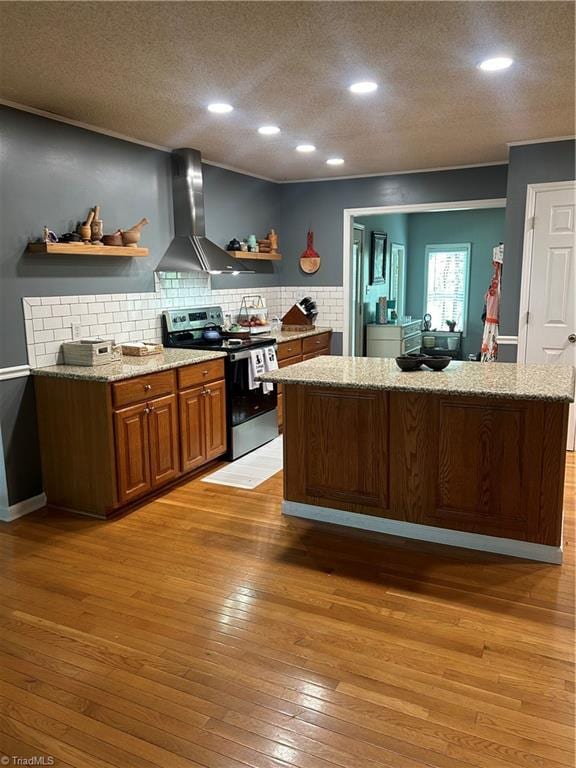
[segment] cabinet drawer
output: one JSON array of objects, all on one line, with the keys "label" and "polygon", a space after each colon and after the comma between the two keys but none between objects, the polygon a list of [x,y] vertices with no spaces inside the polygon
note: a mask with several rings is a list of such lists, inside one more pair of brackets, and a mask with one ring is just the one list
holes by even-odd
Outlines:
[{"label": "cabinet drawer", "polygon": [[403,339],[401,347],[402,354],[407,354],[414,351],[420,351],[422,339],[422,333],[416,333]]},{"label": "cabinet drawer", "polygon": [[175,389],[175,376],[173,370],[168,370],[140,377],[132,378],[127,380],[112,384],[113,402],[115,407],[119,407],[135,403],[158,396],[172,393]]},{"label": "cabinet drawer", "polygon": [[278,360],[282,360],[293,357],[298,356],[302,354],[302,339],[296,339],[298,340],[283,342],[278,345],[277,356]]},{"label": "cabinet drawer", "polygon": [[218,359],[206,362],[184,367],[178,369],[178,388],[182,389],[224,378],[224,359]]},{"label": "cabinet drawer", "polygon": [[[315,336],[309,337],[303,339],[303,353],[304,355],[308,354],[329,348],[330,344],[330,333],[323,333]],[[326,355],[326,352],[322,353]]]}]

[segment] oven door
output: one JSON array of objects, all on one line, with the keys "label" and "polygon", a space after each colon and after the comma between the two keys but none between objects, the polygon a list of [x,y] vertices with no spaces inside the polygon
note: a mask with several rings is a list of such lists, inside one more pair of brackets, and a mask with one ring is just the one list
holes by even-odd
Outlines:
[{"label": "oven door", "polygon": [[277,409],[277,395],[276,386],[268,393],[264,393],[262,384],[253,390],[249,388],[249,376],[250,354],[248,350],[229,353],[227,362],[228,366],[227,384],[228,388],[228,416],[231,426],[235,427],[271,411]]}]

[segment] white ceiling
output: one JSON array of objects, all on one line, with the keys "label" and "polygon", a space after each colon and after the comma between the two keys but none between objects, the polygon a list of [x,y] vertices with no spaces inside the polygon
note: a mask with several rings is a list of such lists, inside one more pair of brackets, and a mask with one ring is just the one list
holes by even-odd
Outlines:
[{"label": "white ceiling", "polygon": [[[507,159],[506,142],[574,135],[574,2],[242,2],[0,2],[0,97],[145,141],[169,147],[189,146],[200,149],[206,159],[277,180],[339,176],[502,161]],[[504,53],[516,59],[512,69],[487,75],[475,66],[486,57]],[[372,78],[381,85],[375,94],[357,97],[346,90],[349,83]],[[230,115],[211,115],[204,107],[214,101],[228,101],[236,107]],[[262,137],[255,131],[259,125],[277,123],[283,130],[277,137]],[[293,150],[302,141],[315,143],[318,152],[303,156]],[[327,156],[343,156],[346,165],[332,168],[324,164]]]}]

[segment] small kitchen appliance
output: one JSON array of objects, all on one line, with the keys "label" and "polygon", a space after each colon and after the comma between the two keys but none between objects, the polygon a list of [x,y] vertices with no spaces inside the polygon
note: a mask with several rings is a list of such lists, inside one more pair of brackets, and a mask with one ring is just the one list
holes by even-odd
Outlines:
[{"label": "small kitchen appliance", "polygon": [[[170,310],[162,312],[162,334],[164,347],[226,352],[225,366],[226,382],[226,402],[228,447],[227,458],[233,460],[278,437],[277,414],[277,397],[276,386],[266,393],[263,387],[250,388],[250,352],[256,348],[275,346],[275,339],[271,337],[254,336],[246,332],[242,334],[223,331],[224,317],[220,306]],[[220,338],[206,338],[206,326],[211,331],[217,330]]]}]

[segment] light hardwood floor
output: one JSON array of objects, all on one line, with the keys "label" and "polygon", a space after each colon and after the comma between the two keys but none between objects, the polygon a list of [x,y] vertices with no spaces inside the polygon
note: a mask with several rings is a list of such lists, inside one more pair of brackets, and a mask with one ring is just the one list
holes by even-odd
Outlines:
[{"label": "light hardwood floor", "polygon": [[468,768],[556,768],[573,765],[573,661],[575,460],[568,458],[564,566],[558,567],[317,526],[280,517],[281,474],[251,492],[192,481],[118,521],[104,522],[42,511],[0,528],[0,752],[21,756],[52,755],[60,768],[191,768],[379,768]]}]

